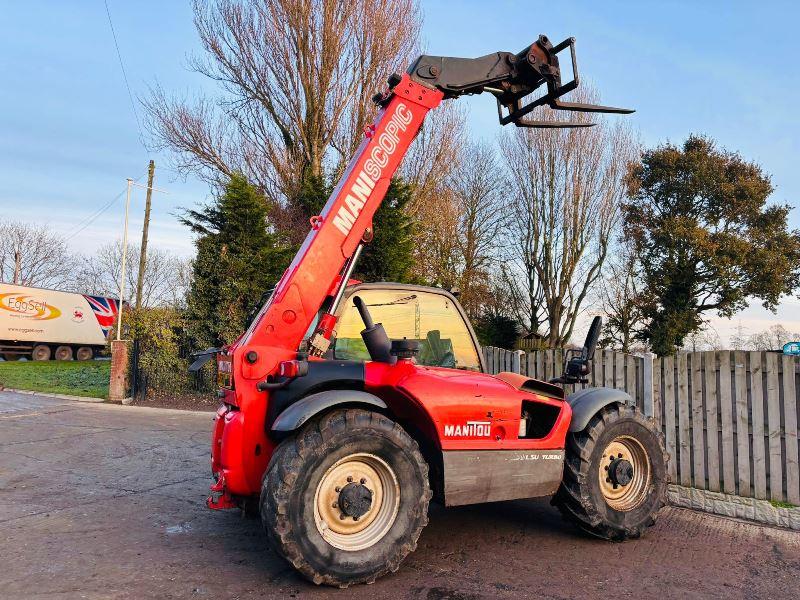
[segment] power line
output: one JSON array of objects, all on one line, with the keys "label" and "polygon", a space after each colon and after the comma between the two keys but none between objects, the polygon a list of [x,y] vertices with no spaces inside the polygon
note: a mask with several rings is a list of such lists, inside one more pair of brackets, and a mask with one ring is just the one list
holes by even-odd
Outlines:
[{"label": "power line", "polygon": [[[69,229],[65,235],[65,241],[71,240],[84,230],[101,216],[115,204],[122,196],[125,192],[127,188],[126,188],[121,191],[113,198],[88,217]],[[141,175],[134,180],[136,182],[145,175]]]},{"label": "power line", "polygon": [[110,201],[89,217],[75,226],[70,230],[75,232],[65,234],[66,236],[65,241],[69,241],[83,231],[105,212],[118,201],[121,196],[125,193],[125,189],[120,192]]},{"label": "power line", "polygon": [[104,0],[105,7],[107,15],[119,62],[133,111],[139,135],[139,140],[142,146],[146,149],[143,139],[144,139],[138,114],[132,92],[130,87],[125,68],[111,16],[107,0]]}]

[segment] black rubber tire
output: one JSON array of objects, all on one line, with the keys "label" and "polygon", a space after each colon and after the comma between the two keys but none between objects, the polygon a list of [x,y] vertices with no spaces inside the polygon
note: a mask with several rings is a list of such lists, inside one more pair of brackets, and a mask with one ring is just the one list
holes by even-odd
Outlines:
[{"label": "black rubber tire", "polygon": [[94,359],[94,350],[90,347],[84,347],[86,346],[77,348],[76,356],[76,360],[81,361],[85,361]]},{"label": "black rubber tire", "polygon": [[[428,468],[415,441],[398,425],[382,414],[358,409],[335,410],[310,422],[297,434],[284,440],[274,452],[263,481],[261,497],[261,518],[271,546],[303,575],[314,583],[342,587],[358,583],[370,583],[387,573],[396,571],[405,557],[414,550],[421,532],[428,521],[427,510],[432,495],[428,480]],[[394,522],[383,538],[368,548],[356,551],[343,551],[329,544],[318,531],[314,518],[314,497],[318,483],[331,465],[344,457],[359,452],[366,452],[378,456],[390,466],[396,475],[400,489],[399,509]]]},{"label": "black rubber tire", "polygon": [[54,354],[54,359],[58,361],[73,361],[73,351],[72,347],[63,345],[57,347]]},{"label": "black rubber tire", "polygon": [[[564,472],[562,483],[553,501],[565,518],[592,535],[605,539],[616,541],[639,538],[649,526],[654,525],[657,513],[665,505],[668,480],[667,462],[668,456],[664,448],[663,437],[651,421],[644,417],[637,408],[627,405],[612,405],[606,407],[594,416],[583,431],[568,434]],[[610,442],[620,435],[627,435],[635,438],[642,444],[650,460],[652,475],[646,496],[639,506],[629,511],[618,511],[609,506],[602,493],[598,473],[602,452]]]},{"label": "black rubber tire", "polygon": [[22,357],[23,356],[19,354],[5,353],[2,356],[5,361],[10,362],[19,361]]},{"label": "black rubber tire", "polygon": [[39,362],[40,361],[47,361],[51,360],[52,356],[52,350],[49,346],[42,344],[37,344],[33,349],[31,355],[31,360]]}]

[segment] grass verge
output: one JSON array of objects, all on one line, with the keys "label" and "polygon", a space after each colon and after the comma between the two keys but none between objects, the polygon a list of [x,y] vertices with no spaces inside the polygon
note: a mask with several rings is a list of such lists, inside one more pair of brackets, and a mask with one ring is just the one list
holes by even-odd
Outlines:
[{"label": "grass verge", "polygon": [[110,373],[110,361],[44,361],[40,362],[23,361],[19,362],[0,362],[0,384],[5,387],[49,393],[54,393],[88,397],[107,398]]}]

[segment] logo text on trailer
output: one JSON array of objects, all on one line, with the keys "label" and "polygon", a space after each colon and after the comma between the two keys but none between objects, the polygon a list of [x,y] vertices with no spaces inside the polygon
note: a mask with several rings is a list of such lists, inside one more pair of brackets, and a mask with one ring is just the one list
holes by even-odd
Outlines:
[{"label": "logo text on trailer", "polygon": [[0,309],[10,312],[12,317],[33,320],[49,320],[58,318],[61,314],[61,310],[49,304],[43,299],[24,294],[8,293],[0,294]]},{"label": "logo text on trailer", "polygon": [[491,423],[483,421],[468,421],[463,425],[444,425],[444,435],[447,437],[489,437]]},{"label": "logo text on trailer", "polygon": [[353,225],[382,174],[390,159],[397,149],[401,133],[406,131],[413,118],[413,114],[404,104],[400,103],[384,129],[377,138],[368,157],[346,196],[343,204],[338,210],[332,222],[343,235],[348,235]]}]

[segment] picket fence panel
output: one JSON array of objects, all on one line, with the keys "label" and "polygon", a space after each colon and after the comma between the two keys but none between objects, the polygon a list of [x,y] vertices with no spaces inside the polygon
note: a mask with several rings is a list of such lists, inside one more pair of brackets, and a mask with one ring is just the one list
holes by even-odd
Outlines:
[{"label": "picket fence panel", "polygon": [[[652,417],[664,434],[669,457],[670,480],[687,486],[800,505],[800,463],[798,427],[800,420],[800,359],[772,352],[716,351],[680,353],[673,357],[656,358],[597,349],[588,383],[565,386],[567,393],[589,386],[608,386],[627,391],[648,417]],[[558,376],[563,370],[564,350],[553,349],[528,352],[485,347],[483,353],[488,373],[511,371],[546,381]]]}]

